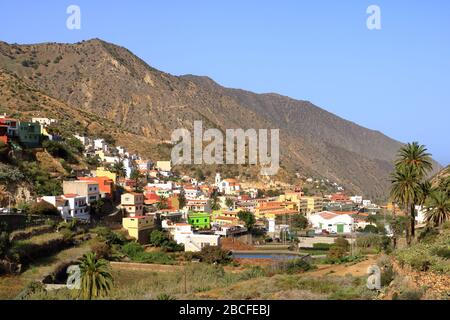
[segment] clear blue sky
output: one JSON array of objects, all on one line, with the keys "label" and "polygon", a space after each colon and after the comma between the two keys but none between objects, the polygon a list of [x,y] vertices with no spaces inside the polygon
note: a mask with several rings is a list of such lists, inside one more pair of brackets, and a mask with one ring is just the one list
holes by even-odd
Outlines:
[{"label": "clear blue sky", "polygon": [[[0,40],[12,43],[73,42],[97,37],[126,47],[158,69],[177,75],[186,74],[208,75],[224,86],[241,88],[259,92],[275,92],[296,98],[308,100],[340,116],[372,129],[376,129],[403,142],[417,140],[427,145],[437,160],[446,165],[450,163],[449,121],[450,117],[450,1],[366,0],[329,0],[293,1],[233,0],[214,1],[206,0],[150,1],[84,1],[17,0],[0,2]],[[381,7],[382,30],[372,32],[366,28],[366,9],[371,3]],[[80,5],[82,15],[81,30],[70,31],[66,27],[66,8],[72,4]]]}]

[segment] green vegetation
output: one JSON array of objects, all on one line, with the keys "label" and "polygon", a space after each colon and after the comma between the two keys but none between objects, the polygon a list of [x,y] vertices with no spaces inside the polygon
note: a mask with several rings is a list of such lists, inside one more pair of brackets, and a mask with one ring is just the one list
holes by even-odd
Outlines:
[{"label": "green vegetation", "polygon": [[170,252],[184,251],[184,246],[182,245],[177,244],[174,240],[170,239],[169,234],[166,232],[155,230],[150,234],[149,239],[149,243],[155,247],[159,247],[163,249],[163,251]]},{"label": "green vegetation", "polygon": [[49,173],[41,168],[37,162],[33,161],[24,161],[19,164],[19,168],[20,170],[26,178],[28,182],[34,186],[34,189],[38,196],[47,196],[51,195],[55,196],[60,195],[63,193],[62,186],[60,181],[52,178]]},{"label": "green vegetation", "polygon": [[167,253],[161,252],[146,252],[143,246],[137,243],[133,242],[129,242],[121,247],[121,252],[130,258],[132,262],[142,263],[159,264],[174,264],[175,260],[173,256]]},{"label": "green vegetation", "polygon": [[450,251],[449,247],[450,241],[450,229],[444,229],[437,235],[435,234],[431,237],[423,237],[422,242],[412,245],[411,247],[397,250],[394,254],[400,264],[409,266],[418,271],[430,271],[450,275],[450,260],[449,262]]},{"label": "green vegetation", "polygon": [[248,230],[252,230],[253,229],[256,222],[256,219],[253,213],[249,212],[251,211],[243,210],[245,211],[240,211],[238,214],[238,218],[245,223],[245,225]]},{"label": "green vegetation", "polygon": [[221,249],[220,247],[214,246],[207,246],[202,248],[201,252],[192,253],[188,253],[192,258],[199,259],[201,262],[209,264],[220,264],[224,265],[228,264],[232,262],[232,257],[230,251]]},{"label": "green vegetation", "polygon": [[80,296],[86,300],[91,300],[94,298],[104,297],[108,295],[112,289],[114,283],[109,264],[109,262],[103,259],[98,259],[93,252],[86,254],[79,260],[79,265],[81,273],[81,283]]},{"label": "green vegetation", "polygon": [[42,202],[37,202],[32,204],[29,210],[29,214],[32,215],[57,216],[60,216],[60,214],[56,207],[55,207],[51,204],[44,201],[40,201]]},{"label": "green vegetation", "polygon": [[415,236],[415,205],[424,203],[429,194],[429,183],[426,183],[425,178],[432,169],[432,160],[430,155],[425,147],[416,142],[408,144],[400,149],[395,165],[395,170],[391,178],[392,185],[391,190],[391,198],[402,205],[404,209],[410,217],[410,224],[407,230],[407,244],[411,245],[412,240]]}]

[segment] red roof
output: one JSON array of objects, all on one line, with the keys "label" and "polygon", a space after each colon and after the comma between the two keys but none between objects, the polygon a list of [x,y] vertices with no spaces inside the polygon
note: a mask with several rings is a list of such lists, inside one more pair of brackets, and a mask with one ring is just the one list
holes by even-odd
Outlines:
[{"label": "red roof", "polygon": [[66,198],[72,198],[79,197],[79,195],[77,194],[64,194],[63,196]]}]

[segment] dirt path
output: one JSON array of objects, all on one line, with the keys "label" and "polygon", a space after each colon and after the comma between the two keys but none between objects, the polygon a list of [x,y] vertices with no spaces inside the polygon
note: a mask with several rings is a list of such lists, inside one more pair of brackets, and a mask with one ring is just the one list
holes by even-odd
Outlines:
[{"label": "dirt path", "polygon": [[[366,260],[354,264],[332,265],[319,265],[318,269],[298,275],[300,277],[326,277],[327,275],[334,276],[346,276],[348,273],[355,277],[359,277],[367,275],[367,271],[368,267],[376,263],[377,257],[376,255],[369,255]],[[224,293],[226,289],[237,291],[241,288],[248,288],[260,284],[261,278],[253,279],[232,284],[231,286],[223,288],[218,288],[208,291],[195,294],[196,297],[202,299],[220,299],[224,297]]]},{"label": "dirt path", "polygon": [[121,262],[111,262],[110,264],[114,270],[138,270],[158,272],[175,272],[183,270],[183,267],[178,265],[172,265],[152,264]]},{"label": "dirt path", "polygon": [[367,271],[370,266],[376,264],[377,256],[375,255],[367,256],[367,259],[358,263],[354,264],[351,263],[338,265],[319,265],[317,270],[310,272],[305,273],[305,275],[319,277],[329,275],[340,276],[344,276],[350,274],[353,276],[358,277],[367,275]]}]

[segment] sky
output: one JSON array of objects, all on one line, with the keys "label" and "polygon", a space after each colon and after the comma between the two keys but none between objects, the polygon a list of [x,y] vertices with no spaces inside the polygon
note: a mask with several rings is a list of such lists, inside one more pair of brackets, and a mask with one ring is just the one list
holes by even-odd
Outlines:
[{"label": "sky", "polygon": [[[329,0],[292,1],[236,0],[168,0],[162,1],[46,0],[33,0],[0,1],[0,40],[10,43],[73,42],[97,38],[126,47],[153,67],[175,75],[190,74],[209,76],[225,87],[241,88],[259,93],[274,92],[311,102],[337,115],[371,129],[378,130],[391,137],[403,142],[417,141],[426,145],[435,158],[443,165],[450,165],[450,141],[449,137],[450,109],[450,0],[413,1],[403,0],[347,0],[343,1]],[[70,30],[66,26],[68,5],[78,5],[81,11],[81,29]],[[369,30],[366,23],[369,16],[367,9],[371,4],[380,7],[381,30]]]}]

